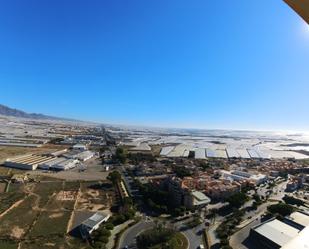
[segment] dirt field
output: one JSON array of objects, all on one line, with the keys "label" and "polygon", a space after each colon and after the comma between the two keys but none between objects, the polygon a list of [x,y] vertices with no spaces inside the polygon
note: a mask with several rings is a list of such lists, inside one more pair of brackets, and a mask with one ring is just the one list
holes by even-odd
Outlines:
[{"label": "dirt field", "polygon": [[[77,202],[76,209],[76,210],[80,210],[99,211],[105,210],[110,208],[114,200],[114,193],[112,187],[106,183],[102,182],[100,186],[97,182],[88,182],[86,183],[81,183],[81,191]],[[108,186],[104,188],[106,189],[99,188],[103,185]]]},{"label": "dirt field", "polygon": [[91,182],[68,182],[56,179],[52,180],[48,178],[48,180],[35,183],[17,184],[11,184],[8,193],[4,193],[0,194],[0,248],[5,248],[34,249],[38,248],[88,249],[87,245],[78,239],[72,237],[67,234],[71,225],[74,211],[78,209],[93,211],[109,208],[114,197],[111,185],[97,181]]}]

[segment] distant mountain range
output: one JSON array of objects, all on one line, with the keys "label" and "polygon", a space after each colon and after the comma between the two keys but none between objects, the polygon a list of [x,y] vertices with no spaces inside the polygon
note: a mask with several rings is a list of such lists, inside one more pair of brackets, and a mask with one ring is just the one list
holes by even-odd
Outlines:
[{"label": "distant mountain range", "polygon": [[55,117],[42,114],[33,113],[29,113],[3,105],[0,104],[0,115],[17,117],[21,118],[36,119],[40,119],[59,120],[65,120],[69,121],[69,120],[73,121],[74,120],[63,118]]}]

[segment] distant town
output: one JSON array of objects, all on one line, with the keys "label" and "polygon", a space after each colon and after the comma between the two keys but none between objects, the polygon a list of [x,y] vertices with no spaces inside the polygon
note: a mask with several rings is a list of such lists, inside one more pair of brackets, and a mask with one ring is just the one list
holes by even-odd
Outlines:
[{"label": "distant town", "polygon": [[309,139],[306,134],[244,131],[166,129],[125,127],[120,127],[75,121],[6,116],[0,117],[0,248],[107,248],[111,249],[126,248],[152,249],[159,248],[189,249],[206,248],[302,248],[294,245],[303,244],[309,225]]}]

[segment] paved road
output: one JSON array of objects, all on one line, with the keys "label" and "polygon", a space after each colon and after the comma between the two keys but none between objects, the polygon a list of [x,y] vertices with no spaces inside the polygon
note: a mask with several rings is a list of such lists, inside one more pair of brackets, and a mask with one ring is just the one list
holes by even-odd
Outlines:
[{"label": "paved road", "polygon": [[121,246],[117,249],[121,249],[127,246],[131,249],[133,249],[137,248],[136,245],[136,237],[142,232],[151,228],[155,225],[152,221],[143,219],[143,220],[138,223],[125,231],[123,235],[121,236],[119,245]]},{"label": "paved road", "polygon": [[200,230],[204,230],[204,226],[199,226],[195,228],[183,231],[184,234],[187,238],[189,242],[189,249],[196,249],[200,246],[199,245],[203,244],[202,237],[202,233],[198,234],[198,233]]},{"label": "paved road", "polygon": [[[252,227],[259,224],[260,222],[259,218],[258,220],[255,220],[247,226],[242,229],[236,233],[231,236],[230,241],[230,246],[234,249],[246,249],[251,248],[253,249],[253,246],[250,240],[247,240],[248,237],[250,232],[251,227]],[[250,244],[250,248],[249,246]]]},{"label": "paved road", "polygon": [[186,220],[177,222],[172,225],[176,226],[174,227],[179,230],[185,235],[189,242],[189,249],[197,249],[201,243],[202,245],[203,243],[203,241],[202,232],[199,231],[203,231],[205,229],[205,225],[203,224],[200,225],[191,229],[184,229],[186,228],[185,224],[192,219],[188,219]]},{"label": "paved road", "polygon": [[242,229],[236,233],[231,236],[230,240],[230,244],[232,248],[237,249],[245,249],[250,248],[254,249],[254,246],[248,237],[250,232],[250,229],[261,222],[260,218],[266,211],[268,206],[272,205],[277,203],[273,201],[278,201],[282,200],[282,199],[286,193],[284,191],[286,187],[286,181],[281,183],[280,183],[276,186],[273,188],[273,192],[270,196],[269,199],[274,200],[272,201],[268,201],[260,205],[257,210],[252,211],[245,214],[243,218],[245,220],[237,227],[242,228]]}]

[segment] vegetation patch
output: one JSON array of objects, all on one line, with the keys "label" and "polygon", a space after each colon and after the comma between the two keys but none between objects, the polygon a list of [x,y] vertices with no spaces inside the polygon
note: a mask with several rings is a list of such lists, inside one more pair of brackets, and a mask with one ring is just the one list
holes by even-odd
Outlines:
[{"label": "vegetation patch", "polygon": [[279,203],[267,207],[268,212],[269,212],[274,215],[278,215],[283,217],[291,214],[294,210],[293,206],[292,206],[288,204],[283,203]]},{"label": "vegetation patch", "polygon": [[17,234],[13,231],[18,223],[18,229],[20,232],[22,228],[25,234],[29,229],[32,224],[38,213],[38,211],[31,209],[32,205],[36,201],[36,197],[34,196],[29,196],[25,198],[25,199],[18,207],[13,209],[3,216],[0,220],[0,236],[3,237],[11,237]]},{"label": "vegetation patch", "polygon": [[[51,235],[57,235],[62,236],[66,234],[67,225],[70,218],[71,213],[70,211],[56,212],[51,212],[46,211],[42,212],[34,226],[29,235],[31,237],[48,237]],[[48,225],[48,224],[52,224],[53,225]]]},{"label": "vegetation patch", "polygon": [[25,195],[23,194],[25,193],[17,192],[9,192],[7,193],[2,193],[0,196],[0,214],[7,210],[9,208],[15,203],[19,200],[23,199]]},{"label": "vegetation patch", "polygon": [[0,248],[7,249],[16,249],[18,248],[18,244],[16,242],[8,240],[0,240]]},{"label": "vegetation patch", "polygon": [[139,249],[161,249],[165,248],[174,249],[186,249],[188,246],[188,242],[184,235],[172,229],[166,228],[159,225],[159,226],[144,232],[137,237],[137,245]]}]

